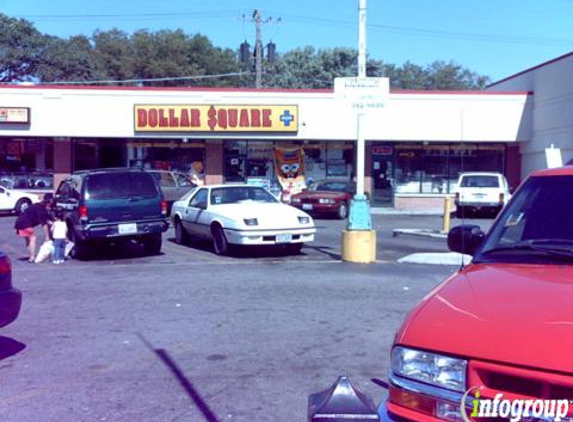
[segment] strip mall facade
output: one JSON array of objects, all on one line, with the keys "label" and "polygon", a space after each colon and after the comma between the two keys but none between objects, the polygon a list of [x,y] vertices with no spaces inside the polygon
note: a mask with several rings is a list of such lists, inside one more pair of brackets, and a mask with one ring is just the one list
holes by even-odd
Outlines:
[{"label": "strip mall facade", "polygon": [[[304,153],[304,174],[307,179],[350,179],[354,177],[357,124],[355,112],[344,105],[333,91],[268,90],[28,86],[0,86],[0,175],[6,179],[21,173],[48,175],[42,180],[53,177],[53,185],[75,170],[103,167],[141,166],[197,173],[207,184],[256,180],[274,184],[277,178],[273,152],[278,149],[301,149]],[[531,170],[545,166],[544,149],[552,143],[563,149],[565,159],[572,158],[573,84],[567,76],[573,73],[573,56],[567,55],[494,84],[486,91],[473,92],[431,91],[391,91],[383,107],[368,113],[363,126],[366,140],[366,186],[374,206],[392,206],[411,209],[437,206],[455,190],[460,171],[496,171],[504,173],[513,187]]]}]

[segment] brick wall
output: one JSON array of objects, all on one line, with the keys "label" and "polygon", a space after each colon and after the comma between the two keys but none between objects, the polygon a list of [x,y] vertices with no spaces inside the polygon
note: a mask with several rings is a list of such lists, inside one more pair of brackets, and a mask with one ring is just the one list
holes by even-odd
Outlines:
[{"label": "brick wall", "polygon": [[68,138],[55,138],[53,146],[54,162],[54,189],[57,189],[61,181],[71,174],[72,168],[71,140]]},{"label": "brick wall", "polygon": [[219,184],[224,182],[223,173],[223,140],[206,140],[205,161],[205,184]]}]

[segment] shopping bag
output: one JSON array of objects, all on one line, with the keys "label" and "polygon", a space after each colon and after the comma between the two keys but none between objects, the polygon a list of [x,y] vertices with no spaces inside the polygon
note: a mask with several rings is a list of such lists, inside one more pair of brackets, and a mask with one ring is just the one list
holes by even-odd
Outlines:
[{"label": "shopping bag", "polygon": [[68,240],[69,241],[66,241],[65,249],[64,253],[64,257],[68,257],[71,252],[73,249],[75,245],[75,243]]},{"label": "shopping bag", "polygon": [[41,246],[36,257],[35,262],[36,263],[40,263],[50,258],[54,251],[54,247],[53,243],[50,239],[49,241],[45,241]]}]

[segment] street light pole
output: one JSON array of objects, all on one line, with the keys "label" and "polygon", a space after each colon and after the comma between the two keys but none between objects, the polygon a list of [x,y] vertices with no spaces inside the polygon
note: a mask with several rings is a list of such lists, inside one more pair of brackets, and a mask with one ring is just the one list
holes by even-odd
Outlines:
[{"label": "street light pole", "polygon": [[364,124],[366,109],[371,106],[368,98],[373,96],[375,89],[370,87],[371,83],[367,77],[366,72],[367,57],[366,50],[366,0],[359,0],[358,21],[358,76],[354,82],[349,84],[353,88],[363,92],[360,97],[355,103],[357,131],[356,142],[356,192],[351,202],[347,226],[347,230],[343,231],[342,242],[342,260],[359,263],[371,263],[376,262],[376,233],[372,228],[369,200],[364,193],[365,163],[365,147]]},{"label": "street light pole", "polygon": [[[357,121],[356,160],[356,193],[351,203],[348,224],[348,230],[371,230],[371,222],[370,209],[368,199],[364,194],[365,162],[365,138],[364,133],[365,105],[360,103],[356,105],[357,111],[356,115]],[[366,65],[367,61],[366,34],[366,0],[359,0],[358,17],[358,79],[366,80]]]},{"label": "street light pole", "polygon": [[[360,108],[357,113],[357,157],[356,180],[356,196],[364,196],[365,159],[365,141],[362,130],[364,113]],[[359,0],[358,29],[358,77],[362,78],[366,78],[366,0]]]}]

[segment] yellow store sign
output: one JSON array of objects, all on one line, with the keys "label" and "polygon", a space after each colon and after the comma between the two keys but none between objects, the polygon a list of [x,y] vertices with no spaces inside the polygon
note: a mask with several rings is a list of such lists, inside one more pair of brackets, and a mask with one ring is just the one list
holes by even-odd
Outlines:
[{"label": "yellow store sign", "polygon": [[298,132],[298,106],[294,105],[279,106],[275,105],[265,106],[209,105],[136,105],[134,109],[135,131],[140,132]]}]

